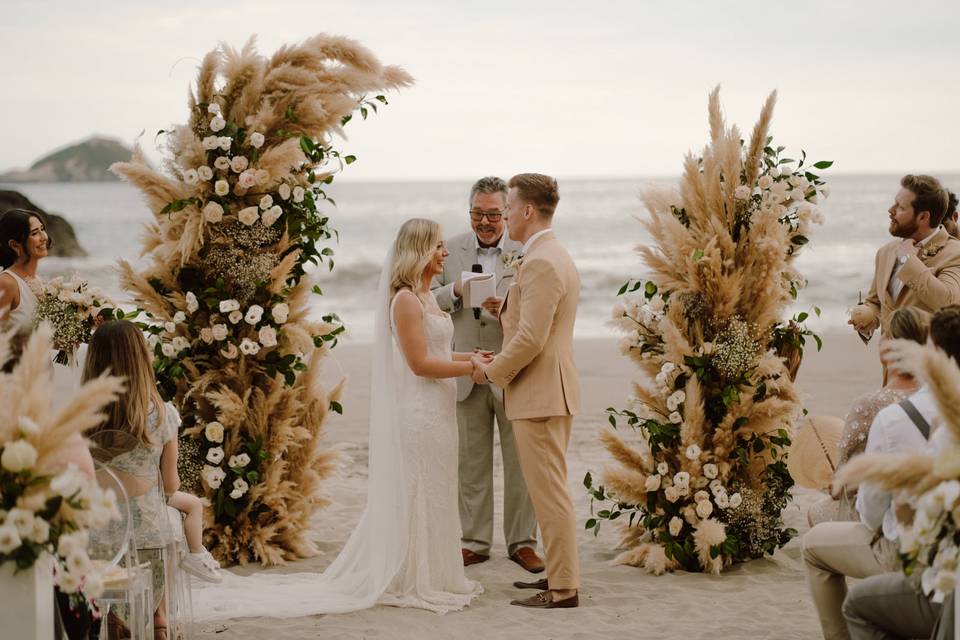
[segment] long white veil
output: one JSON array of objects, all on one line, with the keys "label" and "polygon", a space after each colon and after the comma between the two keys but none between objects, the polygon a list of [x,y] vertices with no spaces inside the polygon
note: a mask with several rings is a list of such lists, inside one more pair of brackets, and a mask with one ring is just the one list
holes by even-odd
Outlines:
[{"label": "long white veil", "polygon": [[398,436],[398,387],[395,367],[399,364],[392,337],[390,317],[390,281],[395,252],[391,244],[381,273],[376,300],[369,419],[369,475],[367,504],[359,522],[339,555],[323,573],[259,574],[242,577],[223,570],[224,582],[216,585],[204,584],[194,590],[194,613],[198,620],[264,616],[287,618],[326,613],[338,613],[373,607],[389,587],[406,555],[409,541],[409,509],[402,452]]}]

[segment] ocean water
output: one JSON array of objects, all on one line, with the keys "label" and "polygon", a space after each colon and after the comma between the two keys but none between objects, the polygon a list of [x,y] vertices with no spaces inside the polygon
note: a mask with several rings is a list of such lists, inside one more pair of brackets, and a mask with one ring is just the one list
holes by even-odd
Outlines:
[{"label": "ocean water", "polygon": [[[316,315],[336,311],[346,323],[351,341],[368,341],[372,333],[371,294],[375,293],[381,264],[397,228],[408,217],[427,217],[437,220],[449,236],[469,230],[467,199],[470,181],[414,182],[340,182],[329,187],[339,206],[330,210],[334,227],[339,231],[339,243],[333,245],[336,263],[335,271],[317,270],[316,275],[325,295],[312,298]],[[645,276],[635,248],[649,240],[637,218],[645,213],[638,197],[641,186],[651,181],[640,179],[560,180],[561,200],[555,219],[556,233],[570,251],[580,271],[583,287],[576,329],[578,338],[615,335],[606,324],[619,287],[627,279]],[[875,250],[889,239],[886,212],[898,187],[899,175],[843,175],[828,179],[832,196],[820,205],[826,219],[824,226],[814,228],[810,242],[796,264],[809,281],[794,307],[794,312],[820,306],[824,315],[811,326],[820,330],[845,326],[847,309],[856,302],[860,291],[865,295],[873,272]],[[123,183],[18,184],[5,187],[19,190],[44,209],[61,214],[71,222],[89,258],[49,258],[42,263],[43,275],[76,273],[112,294],[118,300],[124,300],[114,268],[118,258],[139,261],[141,229],[152,217],[137,191]],[[960,186],[960,175],[940,176],[953,190]]]}]

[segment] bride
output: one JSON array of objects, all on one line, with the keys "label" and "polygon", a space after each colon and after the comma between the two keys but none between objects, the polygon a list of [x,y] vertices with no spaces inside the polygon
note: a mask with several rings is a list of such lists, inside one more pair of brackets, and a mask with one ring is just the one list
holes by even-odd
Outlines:
[{"label": "bride", "polygon": [[0,299],[0,326],[20,327],[32,324],[37,305],[41,285],[37,277],[37,269],[40,260],[47,256],[50,243],[43,220],[36,212],[18,209],[12,209],[0,216]]},{"label": "bride", "polygon": [[243,578],[225,571],[224,583],[194,588],[194,616],[202,620],[257,616],[288,617],[352,611],[380,604],[421,608],[440,613],[461,609],[482,592],[481,585],[465,577],[460,548],[461,529],[458,512],[458,442],[455,377],[472,374],[471,353],[451,353],[453,326],[450,317],[441,311],[429,288],[432,278],[442,272],[446,252],[438,223],[424,219],[411,219],[403,224],[383,266],[376,303],[370,411],[369,485],[366,509],[342,551],[323,574],[257,574]]}]

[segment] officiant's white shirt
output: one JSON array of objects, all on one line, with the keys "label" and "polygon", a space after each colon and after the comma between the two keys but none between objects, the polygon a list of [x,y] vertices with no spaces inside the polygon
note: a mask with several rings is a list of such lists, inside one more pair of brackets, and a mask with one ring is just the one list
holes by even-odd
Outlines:
[{"label": "officiant's white shirt", "polygon": [[484,273],[496,273],[496,262],[502,254],[504,244],[507,233],[504,232],[495,246],[485,248],[480,246],[477,236],[474,233],[474,240],[477,257],[477,261],[481,266]]}]

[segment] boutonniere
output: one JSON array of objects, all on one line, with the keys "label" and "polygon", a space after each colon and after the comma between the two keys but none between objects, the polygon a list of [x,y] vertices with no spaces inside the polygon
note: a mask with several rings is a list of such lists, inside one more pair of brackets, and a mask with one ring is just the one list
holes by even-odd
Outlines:
[{"label": "boutonniere", "polygon": [[515,269],[521,265],[522,261],[522,255],[520,255],[515,252],[504,252],[501,257],[503,263],[506,268],[511,269]]}]

